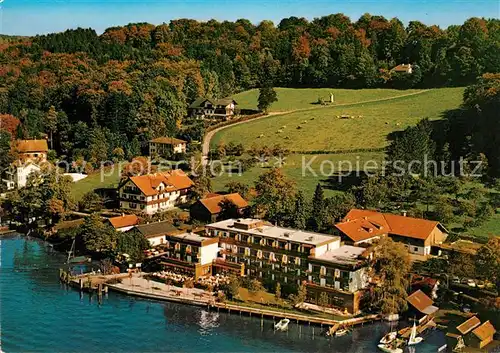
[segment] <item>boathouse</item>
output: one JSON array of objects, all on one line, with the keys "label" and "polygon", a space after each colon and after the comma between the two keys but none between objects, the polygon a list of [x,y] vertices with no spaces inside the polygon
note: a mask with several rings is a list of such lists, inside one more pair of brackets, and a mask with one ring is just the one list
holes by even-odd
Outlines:
[{"label": "boathouse", "polygon": [[426,295],[422,290],[418,290],[407,297],[407,301],[410,305],[409,312],[409,316],[414,318],[421,324],[429,320],[439,308],[433,305],[434,303],[432,299]]}]

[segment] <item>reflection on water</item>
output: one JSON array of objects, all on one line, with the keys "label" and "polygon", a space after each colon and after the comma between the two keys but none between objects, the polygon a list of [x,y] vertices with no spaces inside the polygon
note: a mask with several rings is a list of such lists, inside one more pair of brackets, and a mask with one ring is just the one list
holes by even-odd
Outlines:
[{"label": "reflection on water", "polygon": [[[66,287],[58,282],[58,270],[65,260],[65,256],[54,251],[43,243],[16,237],[8,240],[2,240],[1,249],[0,288],[1,312],[0,316],[2,349],[7,352],[39,351],[44,352],[254,352],[376,352],[376,341],[389,329],[389,325],[382,323],[367,325],[354,329],[348,336],[327,338],[322,335],[326,328],[290,323],[288,332],[276,332],[273,328],[273,320],[209,311],[205,308],[138,299],[110,292],[100,305],[95,298]],[[416,349],[417,353],[434,352],[445,342],[440,332],[433,332]]]}]

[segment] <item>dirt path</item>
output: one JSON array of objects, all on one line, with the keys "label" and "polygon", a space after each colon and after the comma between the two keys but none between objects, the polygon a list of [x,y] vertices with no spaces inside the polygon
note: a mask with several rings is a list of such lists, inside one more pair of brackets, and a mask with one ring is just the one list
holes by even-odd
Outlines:
[{"label": "dirt path", "polygon": [[322,109],[334,108],[346,106],[354,106],[363,104],[379,102],[388,101],[415,95],[418,95],[430,91],[428,90],[423,90],[418,92],[414,92],[402,95],[391,97],[382,98],[363,101],[352,103],[348,103],[340,104],[332,106],[325,106],[311,107],[292,110],[288,111],[270,112],[269,114],[249,120],[236,122],[228,125],[217,128],[207,133],[204,137],[202,149],[203,163],[206,164],[208,155],[210,148],[210,142],[214,135],[218,132],[224,129],[245,123],[252,122],[254,121],[279,115],[285,115],[291,113],[303,111],[310,111]]}]

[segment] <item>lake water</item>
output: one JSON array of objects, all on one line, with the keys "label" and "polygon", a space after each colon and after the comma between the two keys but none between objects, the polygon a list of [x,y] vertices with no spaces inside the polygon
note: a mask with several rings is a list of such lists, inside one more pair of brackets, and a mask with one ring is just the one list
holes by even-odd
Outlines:
[{"label": "lake water", "polygon": [[[288,332],[273,332],[273,321],[205,310],[198,307],[139,299],[110,292],[100,305],[96,298],[66,287],[58,281],[58,271],[65,259],[63,255],[54,251],[46,244],[37,240],[16,236],[1,240],[0,297],[1,350],[5,352],[229,352],[377,352],[376,342],[390,327],[385,323],[372,324],[357,328],[347,336],[328,339],[321,335],[321,328],[291,323]],[[444,344],[444,335],[438,331],[432,331],[419,346],[415,347],[414,352],[436,352],[438,347]]]}]

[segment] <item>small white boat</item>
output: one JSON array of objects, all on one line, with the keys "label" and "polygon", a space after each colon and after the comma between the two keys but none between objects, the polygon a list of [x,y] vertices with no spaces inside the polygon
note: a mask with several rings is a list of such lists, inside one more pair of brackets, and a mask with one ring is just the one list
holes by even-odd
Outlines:
[{"label": "small white boat", "polygon": [[388,333],[378,342],[385,345],[386,345],[392,342],[396,339],[397,335],[397,332],[395,331],[393,331]]},{"label": "small white boat", "polygon": [[283,331],[287,330],[290,320],[285,318],[285,319],[280,320],[279,322],[274,325],[274,327],[276,330]]},{"label": "small white boat", "polygon": [[416,323],[414,322],[408,342],[408,345],[415,345],[423,341],[423,338],[418,336],[417,335],[417,330]]},{"label": "small white boat", "polygon": [[378,347],[378,348],[384,352],[391,353],[403,353],[403,350],[400,348],[390,345],[383,344],[379,344]]},{"label": "small white boat", "polygon": [[338,329],[335,333],[335,337],[336,336],[338,337],[343,336],[349,333],[349,330],[348,330],[344,328],[340,328],[342,329]]}]

